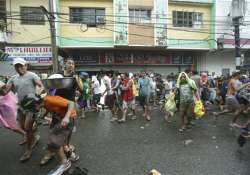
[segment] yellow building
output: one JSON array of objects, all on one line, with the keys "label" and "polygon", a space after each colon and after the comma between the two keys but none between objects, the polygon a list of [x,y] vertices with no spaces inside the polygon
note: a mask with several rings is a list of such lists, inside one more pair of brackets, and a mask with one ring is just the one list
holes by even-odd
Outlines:
[{"label": "yellow building", "polygon": [[41,9],[40,6],[44,6],[48,10],[48,1],[40,0],[21,0],[6,0],[6,7],[7,37],[7,42],[5,48],[5,52],[9,54],[8,61],[16,57],[22,57],[29,61],[31,66],[34,65],[38,68],[41,66],[41,68],[49,68],[46,66],[51,65],[51,57],[50,36],[49,23]]}]

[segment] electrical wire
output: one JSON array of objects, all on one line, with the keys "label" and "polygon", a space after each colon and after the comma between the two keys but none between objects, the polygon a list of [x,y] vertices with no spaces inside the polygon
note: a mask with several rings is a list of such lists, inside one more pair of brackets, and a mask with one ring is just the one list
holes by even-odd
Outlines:
[{"label": "electrical wire", "polygon": [[[100,14],[100,15],[97,16],[113,17],[125,18],[129,18],[131,16],[125,15],[121,15],[107,14],[103,14],[105,15]],[[174,18],[168,17],[157,17],[157,15],[162,15],[160,14],[156,14],[154,15],[150,14],[153,15],[149,18],[154,19],[161,19],[170,20]],[[203,22],[218,23],[228,23],[227,21],[223,20],[207,20],[203,19]],[[81,17],[86,16],[94,16],[90,14],[84,14],[80,12],[74,12],[74,14],[78,14],[77,16]],[[63,16],[68,16],[71,14],[69,13],[65,13],[53,12],[55,13],[51,13],[51,14]],[[23,15],[36,14],[40,14],[42,13],[38,13],[30,12],[32,13],[26,13],[20,14],[21,17]],[[136,16],[133,18],[141,18],[140,16]],[[8,14],[8,12],[1,11],[4,13]],[[12,15],[8,16],[6,17],[11,17]],[[19,16],[20,15],[15,15],[15,16]],[[21,12],[17,12],[15,13],[19,13]],[[250,22],[250,21],[246,21],[246,22]],[[171,14],[170,14],[171,16],[173,15]],[[192,13],[191,11],[190,13]],[[209,17],[211,17],[210,15]],[[225,17],[227,17],[226,15]]]}]

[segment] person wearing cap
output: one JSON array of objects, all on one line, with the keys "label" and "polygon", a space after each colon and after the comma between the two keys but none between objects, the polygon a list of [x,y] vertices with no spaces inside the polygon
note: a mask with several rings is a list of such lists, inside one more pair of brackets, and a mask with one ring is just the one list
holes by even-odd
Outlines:
[{"label": "person wearing cap", "polygon": [[5,86],[2,87],[3,90],[5,94],[6,94],[12,90],[17,93],[19,107],[17,112],[20,128],[26,131],[26,136],[25,140],[21,143],[19,144],[25,144],[23,143],[27,142],[27,146],[26,150],[20,159],[20,161],[24,161],[29,159],[31,156],[32,150],[38,141],[40,137],[39,135],[35,135],[33,128],[37,114],[38,113],[32,113],[23,109],[22,105],[22,101],[27,94],[36,94],[36,89],[37,85],[42,91],[44,89],[43,85],[38,75],[32,72],[28,71],[27,70],[27,62],[22,58],[16,58],[13,60],[13,64],[17,73],[17,74],[12,77]]}]

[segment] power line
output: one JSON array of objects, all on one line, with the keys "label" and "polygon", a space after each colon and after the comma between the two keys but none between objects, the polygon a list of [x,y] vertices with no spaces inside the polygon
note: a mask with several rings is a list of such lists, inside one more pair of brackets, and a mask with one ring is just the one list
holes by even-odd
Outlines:
[{"label": "power line", "polygon": [[[156,26],[158,27],[153,26],[151,27],[162,29],[180,31],[189,32],[198,33],[213,34],[220,34],[233,36],[233,34],[227,33],[220,33],[206,32],[195,30],[189,30],[176,28],[162,27]],[[131,23],[127,22],[115,21],[109,20],[105,20],[108,21],[109,21],[113,23],[113,24],[118,23],[125,24],[134,25],[142,27],[150,27],[149,25],[141,24]],[[61,17],[60,17],[58,17],[65,20],[69,20]]]},{"label": "power line", "polygon": [[[99,14],[101,15],[95,15],[97,16],[114,17],[124,18],[128,18],[132,16],[125,15],[121,15],[107,14],[103,14],[105,15]],[[153,15],[149,18],[154,19],[161,19],[170,20],[174,18],[166,17],[157,17],[157,15],[163,15],[161,14],[155,14],[155,16]],[[203,18],[203,22],[218,23],[228,23],[227,21],[223,20],[219,21],[213,20],[204,20]],[[74,14],[78,14],[79,17],[88,16],[92,16],[94,15],[88,14],[84,14],[80,12],[74,12]],[[69,13],[65,13],[53,12],[55,13],[51,13],[55,15],[68,16],[71,14]],[[15,15],[15,16],[19,16],[31,14],[42,14],[40,13],[36,13],[33,12],[29,13],[24,13],[19,15]],[[136,17],[135,15],[134,18],[141,18],[140,16]],[[9,12],[4,12],[4,11],[2,12],[7,14]],[[17,12],[15,13],[19,13],[21,12]],[[190,13],[192,13],[191,11]],[[209,17],[211,17],[210,15]],[[249,20],[248,22],[250,22]],[[172,17],[172,14],[171,15]]]},{"label": "power line", "polygon": [[[228,35],[233,36],[233,34],[227,33],[210,32],[207,32],[195,30],[189,30],[177,28],[162,27],[156,26],[158,27],[153,27],[155,28],[166,29],[171,30],[175,30],[187,32],[198,33],[213,34],[217,34]],[[135,25],[143,26],[148,27],[148,25],[140,24],[129,23],[119,22],[117,20],[117,23],[121,23]],[[25,21],[41,22],[40,20],[30,19],[25,19]],[[54,21],[58,23],[63,23],[68,24],[72,22],[69,21]],[[22,20],[24,19],[16,18],[8,18],[6,19],[19,20],[19,21]],[[50,21],[45,19],[41,21],[49,22]],[[81,24],[83,23],[79,23],[77,24]]]}]

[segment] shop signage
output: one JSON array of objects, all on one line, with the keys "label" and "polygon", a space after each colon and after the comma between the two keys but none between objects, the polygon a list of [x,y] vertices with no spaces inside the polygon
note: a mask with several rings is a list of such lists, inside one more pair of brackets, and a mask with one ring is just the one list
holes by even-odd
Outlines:
[{"label": "shop signage", "polygon": [[183,64],[192,65],[193,63],[193,57],[191,56],[184,56],[183,59]]},{"label": "shop signage", "polygon": [[175,64],[182,64],[182,56],[178,55],[173,55],[172,58],[172,62],[170,63]]},{"label": "shop signage", "polygon": [[97,53],[83,54],[78,53],[80,54],[75,54],[72,56],[75,62],[75,64],[90,64],[88,65],[95,64],[99,64],[99,56]]},{"label": "shop signage", "polygon": [[117,52],[113,52],[91,53],[74,53],[72,56],[75,61],[76,65],[78,64],[81,65],[83,64],[88,65],[96,65],[98,64],[103,65],[101,64],[110,65],[192,65],[193,63],[193,56],[191,55],[183,55],[163,53],[162,54],[158,53],[146,52],[124,52],[121,51]]},{"label": "shop signage", "polygon": [[30,63],[52,63],[52,52],[51,47],[5,47],[5,53],[6,53],[10,56],[6,57],[4,61],[12,61],[13,59],[14,58],[19,57],[23,58]]}]

